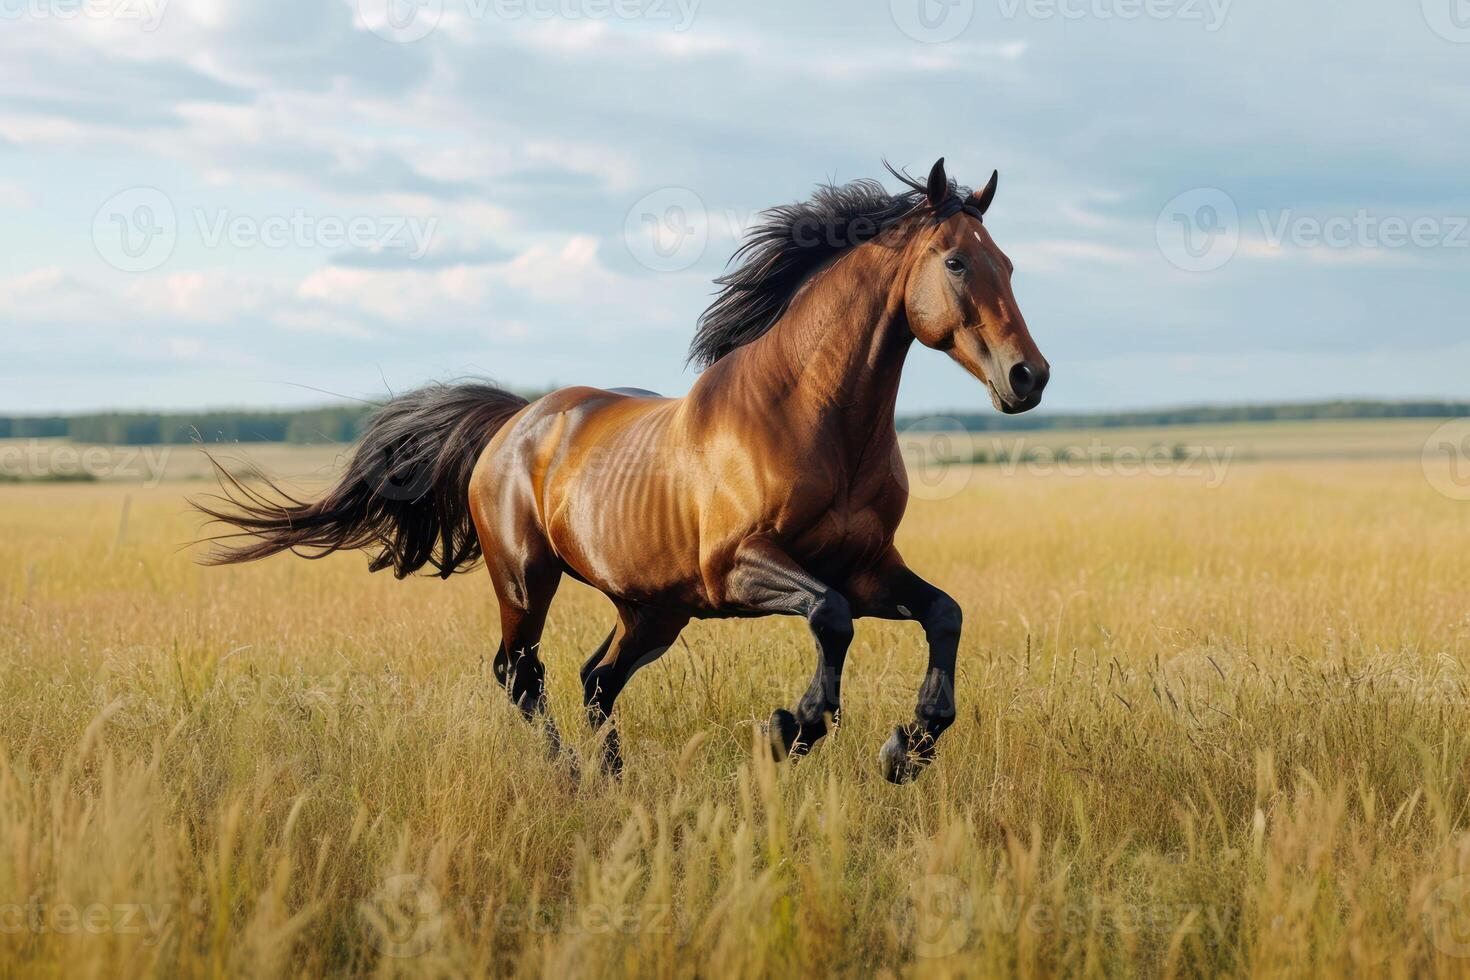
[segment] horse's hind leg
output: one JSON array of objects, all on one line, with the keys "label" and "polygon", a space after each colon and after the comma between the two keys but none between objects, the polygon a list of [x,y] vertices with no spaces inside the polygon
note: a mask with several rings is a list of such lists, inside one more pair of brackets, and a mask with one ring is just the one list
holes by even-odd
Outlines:
[{"label": "horse's hind leg", "polygon": [[618,603],[619,621],[613,632],[583,668],[584,700],[590,722],[596,727],[606,726],[603,755],[603,769],[615,775],[622,771],[620,740],[611,719],[614,703],[631,676],[636,670],[658,658],[670,647],[688,621],[689,616],[631,604]]},{"label": "horse's hind leg", "polygon": [[[561,564],[543,543],[540,548],[533,547],[487,555],[487,563],[498,598],[502,628],[502,640],[493,663],[495,679],[504,686],[511,700],[530,721],[545,713],[546,708],[544,663],[541,657],[540,644],[547,614],[562,574]],[[559,748],[559,734],[548,716],[546,720],[555,748]],[[516,555],[512,561],[500,556],[506,554]]]},{"label": "horse's hind leg", "polygon": [[584,687],[590,674],[600,663],[607,652],[617,632],[616,626],[585,661],[580,671],[580,679]]}]

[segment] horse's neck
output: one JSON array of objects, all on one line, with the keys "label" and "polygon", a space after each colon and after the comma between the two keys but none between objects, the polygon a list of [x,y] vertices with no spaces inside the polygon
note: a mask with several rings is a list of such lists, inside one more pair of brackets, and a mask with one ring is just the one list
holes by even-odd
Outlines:
[{"label": "horse's neck", "polygon": [[868,244],[845,255],[806,286],[777,324],[752,345],[741,366],[753,376],[747,380],[767,388],[772,401],[796,415],[797,427],[825,435],[840,433],[847,448],[862,455],[876,442],[893,440],[894,411],[903,363],[913,337],[904,318],[903,284],[897,280],[902,264],[901,251]]}]

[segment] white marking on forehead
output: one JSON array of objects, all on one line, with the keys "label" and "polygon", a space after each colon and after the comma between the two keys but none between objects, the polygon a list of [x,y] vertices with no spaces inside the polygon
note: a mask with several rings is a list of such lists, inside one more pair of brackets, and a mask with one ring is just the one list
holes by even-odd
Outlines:
[{"label": "white marking on forehead", "polygon": [[983,246],[983,241],[979,235],[977,231],[972,232],[978,243],[979,241]]}]

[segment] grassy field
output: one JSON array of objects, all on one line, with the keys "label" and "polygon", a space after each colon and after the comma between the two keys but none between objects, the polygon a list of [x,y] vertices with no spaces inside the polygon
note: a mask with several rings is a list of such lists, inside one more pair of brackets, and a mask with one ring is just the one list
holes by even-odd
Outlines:
[{"label": "grassy field", "polygon": [[[1431,423],[1130,434],[1136,445],[1254,445],[1231,458],[1219,481],[1175,467],[1121,472],[1113,455],[1077,472],[1034,466],[949,466],[914,499],[900,539],[910,564],[957,597],[966,612],[955,723],[920,781],[898,788],[881,780],[874,755],[894,724],[909,718],[925,655],[916,626],[862,622],[847,666],[843,727],[796,766],[775,767],[754,744],[773,706],[790,704],[810,679],[811,641],[795,619],[693,625],[671,653],[639,674],[618,704],[628,769],[621,783],[555,764],[488,675],[499,629],[483,571],[445,581],[368,576],[360,554],[209,570],[192,565],[194,453],[175,448],[158,483],[109,472],[96,484],[17,483],[0,488],[0,975],[873,975],[1470,974],[1470,504],[1435,492],[1418,459]],[[544,640],[553,709],[577,754],[598,751],[582,720],[576,668],[612,624],[603,598],[571,582],[559,594]],[[310,481],[328,470],[335,451],[257,447],[246,452]],[[1091,433],[1045,433],[1054,447],[1086,445]]]}]

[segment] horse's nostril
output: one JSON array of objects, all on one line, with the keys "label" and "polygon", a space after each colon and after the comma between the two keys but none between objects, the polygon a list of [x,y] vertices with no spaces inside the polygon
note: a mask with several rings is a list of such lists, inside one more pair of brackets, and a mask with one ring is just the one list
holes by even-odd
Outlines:
[{"label": "horse's nostril", "polygon": [[1020,398],[1027,398],[1036,387],[1037,373],[1027,362],[1022,361],[1014,365],[1011,369],[1009,375],[1010,384],[1015,395]]}]

